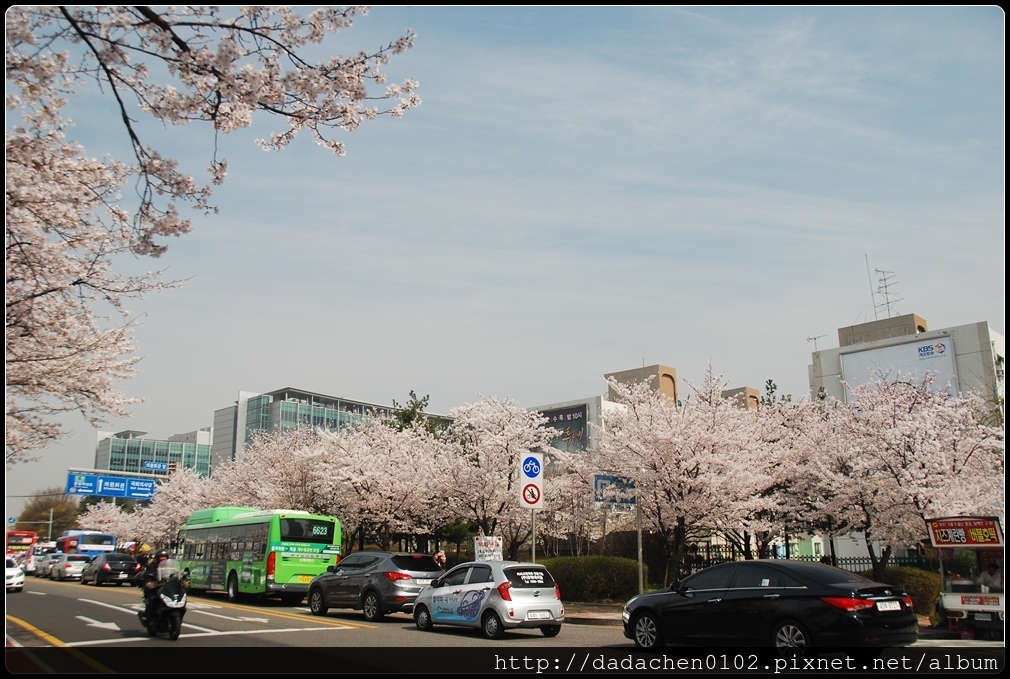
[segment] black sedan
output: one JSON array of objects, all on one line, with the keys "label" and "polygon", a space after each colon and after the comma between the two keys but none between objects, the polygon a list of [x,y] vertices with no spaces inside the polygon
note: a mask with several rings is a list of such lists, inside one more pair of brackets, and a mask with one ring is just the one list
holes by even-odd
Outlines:
[{"label": "black sedan", "polygon": [[666,643],[696,646],[734,645],[739,646],[812,647],[907,646],[918,640],[918,619],[913,611],[911,597],[902,590],[825,564],[780,560],[755,560],[713,566],[672,584],[669,589],[640,595],[627,602],[623,612],[624,635],[643,649],[658,648]]},{"label": "black sedan", "polygon": [[99,586],[106,583],[124,584],[133,585],[133,579],[141,570],[141,564],[131,555],[118,553],[99,554],[84,566],[81,575],[81,583]]}]

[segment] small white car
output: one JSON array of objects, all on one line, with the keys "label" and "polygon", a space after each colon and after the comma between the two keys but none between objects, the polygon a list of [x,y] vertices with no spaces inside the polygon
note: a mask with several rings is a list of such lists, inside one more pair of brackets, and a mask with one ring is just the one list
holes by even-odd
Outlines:
[{"label": "small white car", "polygon": [[539,629],[545,637],[554,637],[560,633],[565,614],[560,589],[544,566],[533,563],[507,561],[466,562],[453,568],[421,590],[414,603],[413,616],[418,630],[429,631],[436,623],[480,629],[487,639],[500,639],[507,629]]},{"label": "small white car", "polygon": [[25,582],[25,573],[21,566],[17,564],[15,560],[11,558],[6,558],[5,583],[6,587],[6,591],[19,592],[23,590]]}]

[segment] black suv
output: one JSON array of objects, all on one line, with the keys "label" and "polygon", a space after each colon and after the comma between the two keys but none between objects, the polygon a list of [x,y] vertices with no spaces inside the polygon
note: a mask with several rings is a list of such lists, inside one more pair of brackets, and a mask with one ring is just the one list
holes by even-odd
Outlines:
[{"label": "black suv", "polygon": [[424,554],[378,551],[362,551],[351,554],[334,566],[328,567],[327,572],[316,576],[309,585],[308,602],[311,612],[315,615],[325,615],[330,608],[345,608],[362,610],[366,621],[379,621],[387,613],[410,612],[418,593],[443,572],[432,556]]},{"label": "black suv", "polygon": [[81,575],[81,584],[101,585],[105,583],[114,582],[119,585],[126,584],[134,584],[133,579],[142,567],[132,555],[117,553],[99,554],[84,566]]}]

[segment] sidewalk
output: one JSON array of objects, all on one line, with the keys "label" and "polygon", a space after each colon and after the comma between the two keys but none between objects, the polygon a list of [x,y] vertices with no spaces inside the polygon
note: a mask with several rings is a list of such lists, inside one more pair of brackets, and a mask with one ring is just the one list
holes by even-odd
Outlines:
[{"label": "sidewalk", "polygon": [[570,602],[564,602],[565,610],[565,622],[572,624],[623,626],[621,617],[624,603],[606,604]]}]

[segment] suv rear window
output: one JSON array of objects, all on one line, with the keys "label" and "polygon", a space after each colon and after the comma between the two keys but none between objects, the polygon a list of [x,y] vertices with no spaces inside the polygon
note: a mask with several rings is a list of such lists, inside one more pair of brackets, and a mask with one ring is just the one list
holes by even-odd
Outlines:
[{"label": "suv rear window", "polygon": [[504,571],[506,576],[512,585],[517,588],[552,587],[554,584],[554,580],[548,571],[544,568],[521,567],[519,568],[509,568]]},{"label": "suv rear window", "polygon": [[131,564],[136,563],[135,559],[131,557],[108,557],[106,560],[110,563],[127,564]]},{"label": "suv rear window", "polygon": [[400,570],[412,571],[439,572],[442,570],[431,555],[426,555],[416,556],[404,555],[391,556],[392,563]]},{"label": "suv rear window", "polygon": [[87,562],[91,560],[91,557],[84,555],[76,556],[72,555],[67,557],[67,562]]}]

